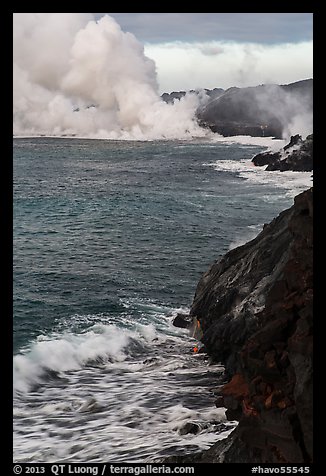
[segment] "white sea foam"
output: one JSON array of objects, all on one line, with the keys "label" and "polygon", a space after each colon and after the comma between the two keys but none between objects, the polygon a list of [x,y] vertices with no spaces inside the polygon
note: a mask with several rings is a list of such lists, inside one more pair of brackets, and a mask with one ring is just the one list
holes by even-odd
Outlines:
[{"label": "white sea foam", "polygon": [[247,146],[250,145],[254,145],[266,147],[267,149],[272,151],[276,151],[283,147],[288,141],[281,139],[276,139],[273,137],[258,137],[243,135],[225,137],[217,135],[215,139],[218,142],[228,145],[233,145],[235,144]]},{"label": "white sea foam", "polygon": [[66,333],[62,335],[43,337],[39,339],[32,345],[30,350],[24,354],[19,354],[14,357],[14,391],[28,391],[31,386],[41,382],[43,376],[46,371],[61,372],[65,372],[82,368],[86,364],[100,358],[122,361],[127,357],[123,351],[128,344],[130,337],[127,332],[122,332],[115,326],[106,326],[98,324],[85,333],[77,334]]},{"label": "white sea foam", "polygon": [[216,162],[204,165],[213,167],[216,171],[229,172],[234,172],[240,177],[249,181],[261,184],[262,188],[265,185],[271,185],[284,191],[286,196],[293,197],[299,193],[309,188],[313,185],[312,172],[280,171],[267,171],[266,167],[257,167],[249,159],[233,160],[228,160],[220,159]]},{"label": "white sea foam", "polygon": [[[187,448],[200,449],[208,448],[214,441],[227,435],[236,425],[226,421],[224,409],[217,409],[214,404],[214,397],[209,388],[215,386],[223,369],[220,365],[208,365],[204,354],[193,355],[192,348],[194,341],[185,330],[172,327],[172,319],[181,309],[169,309],[158,305],[153,302],[133,299],[125,302],[126,312],[129,304],[144,310],[144,318],[136,321],[126,315],[119,317],[119,325],[106,322],[107,316],[74,316],[73,327],[89,324],[85,330],[73,333],[67,330],[69,323],[61,323],[57,331],[48,336],[37,339],[21,354],[14,357],[15,376],[14,423],[14,461],[62,462],[75,461],[102,462],[109,460],[113,462],[138,462],[151,461],[167,455],[184,452]],[[182,426],[189,421],[198,423],[203,430],[197,435],[179,433]],[[224,427],[220,431],[218,425],[223,423]],[[146,315],[151,317],[146,324]]]}]

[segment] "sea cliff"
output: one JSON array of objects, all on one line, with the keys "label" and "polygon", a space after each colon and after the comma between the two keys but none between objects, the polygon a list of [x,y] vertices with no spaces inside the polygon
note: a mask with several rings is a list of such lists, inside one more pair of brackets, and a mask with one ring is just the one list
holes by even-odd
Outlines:
[{"label": "sea cliff", "polygon": [[227,439],[219,441],[207,451],[182,457],[169,458],[169,462],[225,462],[308,463],[313,459],[312,420],[313,321],[312,316],[313,294],[313,269],[312,265],[313,249],[312,233],[313,213],[313,192],[312,188],[295,197],[293,206],[283,212],[264,228],[255,239],[229,252],[215,262],[199,281],[189,316],[192,321],[198,321],[202,334],[201,340],[212,359],[224,364],[228,382],[218,390],[216,406],[226,407],[228,420],[239,420],[238,426]]}]

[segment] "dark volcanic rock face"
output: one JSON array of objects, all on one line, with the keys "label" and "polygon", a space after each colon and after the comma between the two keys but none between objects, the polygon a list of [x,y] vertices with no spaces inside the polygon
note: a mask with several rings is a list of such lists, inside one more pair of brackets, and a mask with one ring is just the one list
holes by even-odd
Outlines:
[{"label": "dark volcanic rock face", "polygon": [[254,156],[252,160],[255,166],[262,166],[267,165],[266,170],[270,170],[275,171],[275,170],[284,171],[288,170],[295,171],[313,171],[313,134],[311,134],[303,141],[301,135],[291,136],[290,143],[283,147],[283,151],[277,152],[263,152]]},{"label": "dark volcanic rock face", "polygon": [[[180,91],[176,92],[174,91],[170,93],[166,93],[166,92],[161,95],[162,99],[167,103],[172,103],[176,100],[179,100],[186,95],[187,91]],[[203,90],[207,96],[211,99],[217,98],[218,97],[225,92],[222,88],[215,88],[211,90],[207,89]],[[202,90],[191,90],[188,92],[192,93],[201,94]]]},{"label": "dark volcanic rock face", "polygon": [[239,425],[227,441],[217,443],[212,448],[193,459],[199,462],[262,462],[293,463],[310,462],[312,458],[312,301],[313,294],[312,275],[312,188],[296,197],[294,205],[274,219],[255,239],[240,247],[229,252],[206,273],[199,282],[190,315],[199,320],[203,335],[202,340],[211,356],[224,363],[230,380],[222,389],[223,403],[227,410],[228,419],[239,419]]},{"label": "dark volcanic rock face", "polygon": [[268,152],[263,152],[258,154],[253,157],[252,162],[253,162],[255,166],[263,166],[276,163],[277,162],[281,159],[281,153],[279,152],[272,152],[266,151]]}]

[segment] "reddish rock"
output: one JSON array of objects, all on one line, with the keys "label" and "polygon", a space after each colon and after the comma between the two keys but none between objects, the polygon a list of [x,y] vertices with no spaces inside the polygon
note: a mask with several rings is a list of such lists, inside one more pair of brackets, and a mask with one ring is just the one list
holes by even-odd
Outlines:
[{"label": "reddish rock", "polygon": [[215,360],[224,362],[230,381],[222,387],[223,401],[227,409],[227,418],[240,420],[238,427],[224,443],[218,442],[199,457],[200,462],[310,463],[313,457],[312,448],[312,378],[313,322],[312,315],[313,303],[312,234],[312,189],[297,196],[292,207],[279,215],[252,241],[229,252],[206,273],[199,282],[190,314],[200,319],[203,335],[202,339],[209,353]]},{"label": "reddish rock", "polygon": [[249,395],[249,389],[248,384],[245,380],[242,374],[235,374],[229,383],[225,384],[222,389],[221,393],[225,396],[230,395],[238,399],[241,399]]}]

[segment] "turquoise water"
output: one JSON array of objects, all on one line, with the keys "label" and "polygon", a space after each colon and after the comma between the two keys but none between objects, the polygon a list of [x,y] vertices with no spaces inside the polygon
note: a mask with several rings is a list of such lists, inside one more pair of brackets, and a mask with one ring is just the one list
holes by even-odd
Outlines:
[{"label": "turquoise water", "polygon": [[[208,388],[215,386],[221,370],[220,366],[209,366],[203,357],[195,358],[191,353],[192,340],[184,331],[173,327],[171,321],[178,311],[185,311],[190,307],[199,278],[212,262],[232,247],[255,236],[265,223],[292,204],[294,195],[309,186],[308,174],[272,174],[252,167],[249,159],[263,147],[236,144],[174,141],[140,142],[67,139],[30,138],[14,140],[14,346],[15,423],[14,452],[16,461],[153,461],[157,456],[206,447],[233,427],[218,426],[226,423],[223,412],[214,407],[214,399]],[[202,419],[209,425],[201,434],[180,436],[179,430],[184,422]],[[193,390],[194,382],[201,382],[195,399]]]}]

